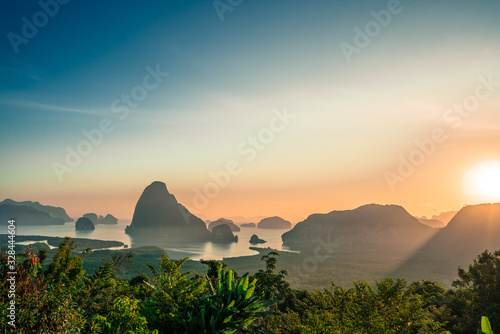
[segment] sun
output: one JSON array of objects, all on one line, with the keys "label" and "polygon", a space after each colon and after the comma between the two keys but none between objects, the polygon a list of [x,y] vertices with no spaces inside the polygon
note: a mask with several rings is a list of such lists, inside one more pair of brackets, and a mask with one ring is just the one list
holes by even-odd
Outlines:
[{"label": "sun", "polygon": [[488,161],[479,164],[471,168],[466,174],[464,178],[464,192],[468,199],[475,202],[500,202],[500,161]]}]

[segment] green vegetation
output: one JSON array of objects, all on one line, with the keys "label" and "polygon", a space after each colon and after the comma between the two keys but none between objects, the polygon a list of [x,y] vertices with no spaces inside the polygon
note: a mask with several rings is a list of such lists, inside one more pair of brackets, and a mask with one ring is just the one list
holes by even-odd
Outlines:
[{"label": "green vegetation", "polygon": [[[196,262],[198,266],[205,266],[205,270],[185,271],[191,265],[189,259],[173,260],[156,248],[122,251],[106,251],[107,257],[89,275],[85,270],[85,263],[95,254],[89,250],[78,251],[73,240],[65,238],[56,250],[49,251],[38,244],[36,253],[29,247],[17,255],[15,262],[16,279],[15,330],[9,323],[9,284],[0,285],[0,314],[2,318],[0,328],[3,333],[157,333],[385,333],[500,333],[500,251],[492,253],[485,251],[477,257],[467,270],[460,268],[452,289],[447,290],[437,283],[430,281],[419,281],[408,284],[405,280],[386,278],[371,285],[364,281],[355,281],[348,289],[332,283],[328,289],[310,291],[290,287],[288,271],[278,269],[280,254],[272,250],[260,257],[261,269],[254,273],[241,276],[224,264],[213,260]],[[5,283],[10,272],[8,255],[4,252],[0,256],[0,279]],[[142,262],[149,273],[140,272],[132,275],[129,270],[134,261]],[[145,255],[153,253],[154,265],[145,263]]]}]

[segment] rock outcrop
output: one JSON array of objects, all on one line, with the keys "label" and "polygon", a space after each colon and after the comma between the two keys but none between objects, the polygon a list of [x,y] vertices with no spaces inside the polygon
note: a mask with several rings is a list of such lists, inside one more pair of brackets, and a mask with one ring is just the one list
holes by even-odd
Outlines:
[{"label": "rock outcrop", "polygon": [[268,242],[264,240],[259,238],[255,233],[254,236],[253,234],[249,241],[252,244],[260,244]]},{"label": "rock outcrop", "polygon": [[95,230],[95,227],[93,223],[89,218],[82,217],[78,219],[75,224],[75,229],[78,231],[91,231]]},{"label": "rock outcrop", "polygon": [[229,226],[232,232],[238,232],[240,231],[240,227],[238,226],[231,220],[223,218],[218,219],[218,220],[210,222],[209,226],[208,224],[208,228],[211,232],[212,231],[214,227],[224,224]]},{"label": "rock outcrop", "polygon": [[224,243],[237,242],[238,240],[238,236],[235,236],[228,225],[223,224],[221,225],[215,226],[211,233],[211,241],[213,242]]},{"label": "rock outcrop", "polygon": [[206,241],[210,240],[210,234],[204,221],[190,213],[185,207],[178,203],[174,195],[170,194],[164,182],[154,182],[145,189],[139,199],[135,208],[132,223],[125,230],[126,233],[132,235],[147,234],[145,235],[161,236],[177,240],[187,239],[192,240]]},{"label": "rock outcrop", "polygon": [[257,227],[263,229],[290,229],[292,225],[289,221],[287,221],[280,217],[274,216],[276,217],[271,217],[262,219],[258,224]]}]

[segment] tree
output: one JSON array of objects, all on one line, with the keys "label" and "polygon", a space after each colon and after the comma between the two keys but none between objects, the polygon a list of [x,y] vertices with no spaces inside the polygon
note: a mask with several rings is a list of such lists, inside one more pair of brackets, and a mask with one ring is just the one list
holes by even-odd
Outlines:
[{"label": "tree", "polygon": [[453,286],[458,288],[457,297],[461,302],[460,307],[457,311],[464,315],[464,321],[461,325],[469,332],[474,331],[480,327],[481,316],[487,316],[491,322],[491,326],[494,332],[500,332],[500,251],[496,251],[492,253],[486,250],[475,259],[466,272],[463,268],[458,268],[458,273],[459,279],[453,282]]},{"label": "tree", "polygon": [[[82,258],[76,255],[72,255],[72,253],[76,248],[73,241],[67,236],[59,246],[59,248],[48,268],[45,274],[45,282],[56,285],[60,284],[70,286],[74,285],[80,282],[85,272],[82,265]],[[88,250],[82,254],[85,255],[91,250]]]},{"label": "tree", "polygon": [[285,280],[289,273],[285,270],[281,270],[278,274],[274,273],[278,261],[276,256],[280,256],[278,252],[272,251],[260,259],[265,262],[265,270],[259,270],[253,277],[257,279],[256,293],[262,295],[264,299],[274,299],[282,301],[290,291],[290,284]]},{"label": "tree", "polygon": [[183,333],[183,323],[191,306],[206,290],[206,280],[200,277],[189,279],[186,277],[192,273],[181,274],[179,271],[181,267],[187,260],[187,258],[181,260],[171,261],[169,257],[165,254],[161,258],[159,266],[159,272],[151,265],[147,264],[153,275],[153,282],[154,290],[151,294],[151,299],[144,302],[144,312],[150,327],[159,329],[160,333]]},{"label": "tree", "polygon": [[147,321],[144,317],[140,315],[138,304],[140,300],[134,300],[127,297],[119,297],[114,300],[113,306],[107,316],[95,315],[92,320],[92,330],[97,333],[108,334],[119,334],[123,333],[130,334],[157,334],[158,330],[149,331],[147,325]]},{"label": "tree", "polygon": [[[27,247],[15,260],[15,269],[10,268],[7,255],[0,254],[0,280],[5,283],[9,272],[16,272],[15,279],[15,297],[9,299],[7,291],[9,284],[0,284],[0,315],[2,319],[0,326],[1,332],[38,333],[60,333],[79,332],[83,327],[85,320],[79,313],[74,299],[69,290],[46,283],[43,276],[38,274],[41,267],[41,263],[45,258],[45,252],[40,252],[38,257]],[[9,312],[7,308],[11,300],[15,300],[15,329],[8,323],[7,312]]]}]

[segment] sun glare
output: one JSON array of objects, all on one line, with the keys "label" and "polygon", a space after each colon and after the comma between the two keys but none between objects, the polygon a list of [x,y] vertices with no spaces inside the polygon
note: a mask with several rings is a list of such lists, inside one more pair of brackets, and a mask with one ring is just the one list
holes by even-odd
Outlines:
[{"label": "sun glare", "polygon": [[475,166],[468,171],[464,179],[464,191],[469,200],[476,202],[500,202],[500,161],[488,161]]}]

